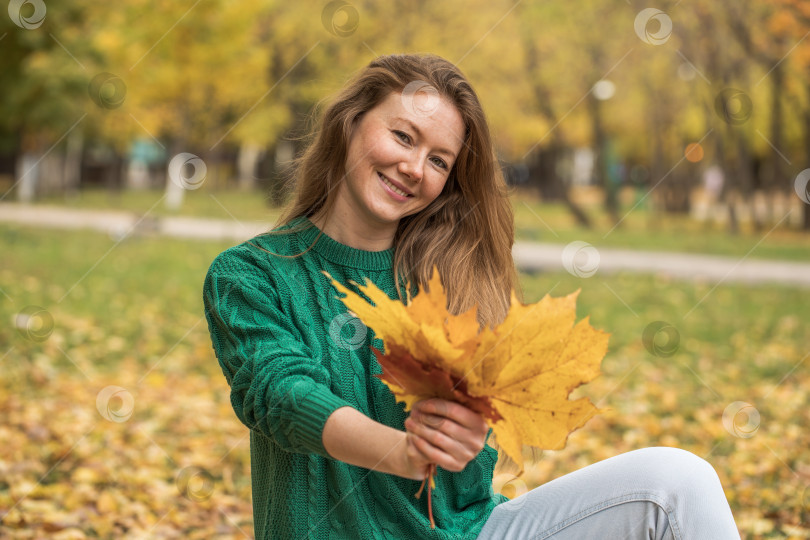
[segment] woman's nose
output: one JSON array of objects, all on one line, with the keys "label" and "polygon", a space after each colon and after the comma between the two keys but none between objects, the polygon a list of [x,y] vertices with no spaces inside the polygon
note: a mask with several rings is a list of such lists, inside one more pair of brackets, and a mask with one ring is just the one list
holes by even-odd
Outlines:
[{"label": "woman's nose", "polygon": [[413,181],[418,182],[422,180],[423,172],[422,159],[418,156],[410,156],[410,158],[406,160],[402,160],[399,165],[400,172],[410,177]]}]

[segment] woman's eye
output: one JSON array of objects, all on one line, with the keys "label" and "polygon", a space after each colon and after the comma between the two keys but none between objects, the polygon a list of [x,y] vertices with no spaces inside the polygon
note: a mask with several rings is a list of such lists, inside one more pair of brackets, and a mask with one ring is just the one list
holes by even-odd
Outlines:
[{"label": "woman's eye", "polygon": [[394,129],[394,134],[402,141],[408,143],[410,143],[410,137],[405,133],[401,131],[395,130]]},{"label": "woman's eye", "polygon": [[447,165],[442,159],[435,157],[432,158],[434,164],[443,169],[447,169]]}]

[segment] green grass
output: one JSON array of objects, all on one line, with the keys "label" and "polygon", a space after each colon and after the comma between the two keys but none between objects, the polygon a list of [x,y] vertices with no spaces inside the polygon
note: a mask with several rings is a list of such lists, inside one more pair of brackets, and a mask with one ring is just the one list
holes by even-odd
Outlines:
[{"label": "green grass", "polygon": [[[91,319],[110,327],[111,333],[133,333],[127,321],[146,308],[168,319],[201,313],[200,291],[205,271],[217,253],[228,247],[232,242],[192,242],[170,238],[131,237],[120,243],[104,234],[89,232],[58,232],[3,225],[0,229],[0,239],[8,256],[0,273],[0,285],[14,302],[3,302],[6,307],[37,304]],[[810,304],[797,289],[772,285],[754,287],[724,284],[713,290],[714,282],[691,283],[671,280],[663,277],[622,274],[579,278],[563,273],[523,275],[522,282],[526,301],[535,301],[548,290],[555,296],[581,289],[579,307],[581,315],[590,314],[595,325],[609,328],[614,335],[612,343],[624,345],[639,340],[645,324],[657,320],[664,320],[681,329],[684,337],[719,347],[729,347],[733,337],[741,328],[759,340],[783,338],[775,332],[780,320],[790,314],[802,321],[810,320]],[[810,344],[810,334],[791,336],[798,344],[803,336]],[[170,325],[162,331],[171,333]]]},{"label": "green grass", "polygon": [[[593,221],[593,229],[579,227],[569,211],[562,204],[541,202],[533,195],[515,192],[512,196],[517,240],[565,243],[577,240],[587,242],[599,248],[610,247],[662,251],[674,251],[767,259],[810,261],[810,234],[783,225],[771,231],[772,224],[757,232],[747,223],[742,223],[740,234],[730,236],[724,225],[699,221],[683,215],[664,215],[650,208],[647,201],[633,208],[634,201],[627,199],[620,211],[621,222],[616,228],[592,192],[581,204]],[[280,213],[280,209],[270,206],[262,193],[245,193],[229,190],[215,190],[204,185],[201,189],[187,192],[183,207],[177,212],[168,210],[162,201],[163,193],[158,191],[135,191],[116,194],[99,190],[85,191],[70,199],[52,198],[40,201],[45,204],[57,204],[74,208],[126,210],[140,214],[149,213],[156,216],[182,215],[222,219],[273,223]]]},{"label": "green grass", "polygon": [[515,195],[513,199],[516,234],[517,239],[566,244],[576,240],[588,242],[598,248],[607,247],[657,251],[671,251],[769,259],[781,259],[799,261],[810,261],[810,233],[790,228],[784,224],[772,230],[773,225],[766,226],[764,230],[756,231],[747,223],[742,223],[740,234],[730,235],[725,225],[699,221],[686,215],[665,214],[652,210],[643,204],[634,209],[629,203],[619,211],[620,224],[615,227],[609,216],[598,203],[584,203],[583,207],[593,221],[593,227],[589,229],[578,226],[570,212],[561,204],[541,203],[532,197]]},{"label": "green grass", "polygon": [[[646,328],[652,323],[663,321],[676,330],[679,342],[672,366],[687,372],[710,357],[713,363],[706,377],[727,382],[733,374],[735,384],[743,386],[775,383],[785,372],[786,361],[800,359],[810,345],[810,305],[803,290],[775,285],[752,286],[725,284],[713,289],[714,283],[693,283],[671,280],[665,277],[622,273],[602,277],[578,278],[566,273],[554,273],[521,276],[526,303],[536,301],[545,293],[557,296],[580,290],[578,301],[578,317],[590,316],[591,324],[611,333],[610,347],[617,355],[608,357],[607,364],[620,363],[627,357],[660,359],[646,350],[643,335]],[[774,344],[789,352],[788,358],[775,354],[760,355],[753,352],[759,347]],[[659,347],[665,348],[667,336],[659,332]]]},{"label": "green grass", "polygon": [[[162,238],[130,237],[120,243],[106,235],[92,232],[60,232],[2,226],[0,236],[5,253],[13,253],[0,270],[0,286],[7,296],[3,302],[5,321],[11,317],[9,311],[31,305],[41,306],[51,312],[55,320],[55,332],[62,330],[65,345],[92,343],[91,363],[100,367],[115,364],[116,360],[135,353],[147,364],[152,357],[165,353],[165,345],[180,340],[187,329],[202,316],[201,286],[207,267],[219,251],[228,247],[229,243],[193,242]],[[129,347],[107,354],[104,350],[104,339],[110,336],[124,339]],[[0,342],[16,342],[12,327],[4,325],[0,327]],[[23,340],[18,345],[25,347],[35,345]],[[206,330],[202,323],[197,330]]]},{"label": "green grass", "polygon": [[[582,279],[563,272],[520,276],[526,301],[534,302],[547,293],[557,296],[579,290],[578,317],[590,316],[591,325],[611,333],[609,352],[602,364],[603,376],[576,391],[609,410],[572,435],[565,450],[546,453],[524,476],[529,487],[619,452],[652,445],[675,445],[709,458],[719,473],[745,538],[761,538],[762,527],[777,537],[808,519],[801,496],[806,485],[792,470],[810,459],[803,428],[810,420],[807,405],[810,382],[806,361],[810,339],[810,307],[805,290],[772,285],[752,286],[674,281],[654,276],[615,274]],[[139,428],[132,433],[149,433],[176,461],[210,463],[211,471],[229,468],[238,480],[234,488],[216,473],[217,496],[234,497],[244,502],[239,519],[249,524],[248,450],[243,430],[229,409],[227,388],[212,351],[202,310],[201,287],[209,263],[230,243],[186,241],[151,237],[132,237],[118,244],[107,235],[91,232],[42,230],[1,225],[0,244],[5,255],[0,278],[0,342],[5,374],[0,385],[0,411],[22,399],[32,405],[77,411],[93,419],[96,393],[108,383],[130,388],[137,399]],[[760,430],[751,438],[734,437],[722,426],[722,413],[734,401],[751,402],[761,414]],[[41,306],[53,316],[53,334],[43,342],[28,340],[10,324],[26,306]],[[117,456],[129,453],[125,426],[111,439],[91,439],[84,456],[103,448]],[[192,444],[206,432],[204,426],[182,437],[173,434],[194,422],[197,408],[208,410],[205,424],[216,432],[215,444]],[[164,476],[170,484],[177,473],[164,454],[152,447],[154,459],[144,477]],[[679,343],[668,355],[654,352],[667,348],[667,335],[660,333],[645,341],[644,330],[659,320],[671,325]],[[66,460],[49,480],[66,482],[74,460]],[[120,488],[135,498],[138,486],[122,483]],[[0,481],[0,508],[7,496]],[[81,431],[64,438],[78,441]],[[81,398],[63,397],[71,391]],[[145,438],[139,444],[155,446]]]}]

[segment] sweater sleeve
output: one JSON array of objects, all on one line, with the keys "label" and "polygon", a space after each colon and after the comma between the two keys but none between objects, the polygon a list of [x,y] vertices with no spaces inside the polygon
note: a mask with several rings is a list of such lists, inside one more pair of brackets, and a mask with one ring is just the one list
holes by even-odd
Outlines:
[{"label": "sweater sleeve", "polygon": [[265,270],[258,267],[244,250],[233,248],[217,256],[209,269],[203,285],[204,306],[215,353],[231,390],[231,402],[238,418],[251,429],[269,438],[286,451],[318,454],[330,458],[322,443],[323,427],[330,414],[338,408],[352,405],[330,391],[330,374],[300,338],[301,332],[293,327],[289,316],[282,311],[277,292]]}]

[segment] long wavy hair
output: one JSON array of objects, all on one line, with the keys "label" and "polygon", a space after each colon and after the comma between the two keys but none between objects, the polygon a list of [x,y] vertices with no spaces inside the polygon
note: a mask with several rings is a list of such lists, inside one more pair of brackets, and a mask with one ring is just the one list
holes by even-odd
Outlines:
[{"label": "long wavy hair", "polygon": [[465,139],[442,192],[431,204],[417,213],[401,219],[394,237],[394,277],[396,283],[407,283],[420,289],[426,287],[433,268],[437,268],[448,297],[448,310],[457,315],[476,305],[478,320],[482,326],[497,324],[503,320],[509,308],[512,290],[517,288],[517,277],[511,253],[514,237],[514,222],[505,182],[496,158],[486,118],[478,97],[467,79],[455,65],[436,55],[407,55],[382,56],[375,59],[342,89],[323,113],[306,150],[295,162],[292,178],[292,201],[283,212],[276,226],[284,225],[301,216],[311,217],[322,211],[327,216],[333,205],[339,184],[344,180],[346,158],[354,120],[380,103],[392,92],[401,92],[410,82],[419,81],[429,84],[457,108],[465,124]]}]

